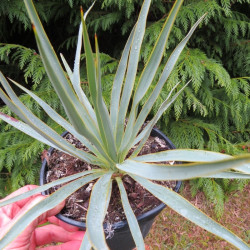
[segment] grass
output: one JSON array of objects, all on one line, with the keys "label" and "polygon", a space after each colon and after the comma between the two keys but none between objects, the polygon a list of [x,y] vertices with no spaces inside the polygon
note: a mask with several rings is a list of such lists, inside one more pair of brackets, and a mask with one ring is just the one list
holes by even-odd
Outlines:
[{"label": "grass", "polygon": [[[151,229],[150,233],[144,242],[149,246],[149,249],[182,249],[180,250],[189,249],[197,249],[222,250],[237,249],[227,242],[197,226],[184,218],[169,208],[165,208],[162,213],[158,216]],[[225,203],[225,207],[223,216],[219,220],[216,218],[212,204],[208,202],[202,192],[198,192],[196,196],[192,198],[189,184],[186,182],[180,194],[187,199],[193,204],[208,215],[221,224],[229,229],[238,236],[245,240],[246,242],[250,243],[250,216],[249,203],[250,185],[247,185],[242,192],[236,192],[231,195]]]}]

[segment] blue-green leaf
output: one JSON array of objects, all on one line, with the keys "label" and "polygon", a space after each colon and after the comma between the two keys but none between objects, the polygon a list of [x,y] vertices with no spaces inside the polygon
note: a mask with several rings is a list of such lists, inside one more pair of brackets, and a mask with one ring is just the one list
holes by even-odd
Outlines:
[{"label": "blue-green leaf", "polygon": [[[48,141],[48,145],[52,146],[62,151],[66,152],[70,154],[86,161],[86,162],[95,164],[99,161],[95,156],[78,149],[64,139],[48,126],[38,118],[28,109],[26,107],[19,99],[15,94],[9,85],[7,81],[3,76],[0,71],[0,80],[5,88],[7,92],[14,101],[10,100],[8,96],[4,92],[0,87],[0,96],[4,102],[8,105],[10,109],[14,112],[36,132],[33,137],[39,134],[43,139],[41,137],[41,141],[44,142]],[[37,136],[36,139],[40,139]],[[29,130],[26,131],[25,134]],[[24,124],[21,125],[25,126]]]},{"label": "blue-green leaf", "polygon": [[128,223],[132,236],[136,245],[136,248],[139,250],[144,250],[145,248],[144,242],[139,225],[136,217],[129,203],[126,191],[123,185],[121,178],[117,177],[116,180],[117,181],[121,196],[121,199],[123,207]]},{"label": "blue-green leaf", "polygon": [[91,250],[91,245],[88,234],[88,232],[86,229],[84,236],[84,237],[79,250]]},{"label": "blue-green leaf", "polygon": [[83,135],[90,140],[93,144],[101,146],[100,141],[98,130],[91,118],[85,111],[85,110],[81,103],[77,97],[61,66],[57,57],[42,26],[34,6],[31,0],[24,0],[29,16],[33,24],[33,27],[39,51],[45,68],[51,82],[58,95],[70,121],[77,131]]},{"label": "blue-green leaf", "polygon": [[103,175],[104,174],[95,173],[81,178],[71,182],[69,184],[65,185],[49,196],[45,199],[41,201],[33,207],[26,212],[23,216],[19,218],[16,222],[11,228],[11,230],[7,232],[1,240],[0,245],[0,249],[3,249],[23,231],[32,221],[45,212],[53,208],[63,201],[71,194],[89,182]]},{"label": "blue-green leaf", "polygon": [[181,215],[199,226],[212,233],[218,236],[227,241],[238,248],[244,250],[249,250],[249,246],[242,240],[237,236],[215,221],[202,212],[181,196],[175,192],[169,189],[154,183],[138,176],[132,175],[130,176],[135,180],[161,201]]},{"label": "blue-green leaf", "polygon": [[250,155],[243,155],[245,156],[240,156],[220,161],[208,162],[204,163],[182,164],[178,164],[174,165],[146,163],[132,160],[127,160],[121,164],[116,164],[117,168],[128,173],[135,174],[142,177],[154,180],[184,180],[211,175],[227,170],[234,168],[241,165],[246,164],[250,162]]},{"label": "blue-green leaf", "polygon": [[[186,149],[175,149],[173,150],[169,150],[156,153],[139,156],[133,158],[133,160],[147,162],[152,162],[171,161],[175,161],[194,162],[204,162],[217,161],[227,159],[231,159],[234,157],[233,156],[216,152],[206,151],[207,150]],[[244,164],[246,165],[239,166],[233,169],[242,172],[246,174],[250,174],[250,164]]]},{"label": "blue-green leaf", "polygon": [[8,199],[0,200],[0,207],[2,207],[15,202],[29,197],[35,194],[40,193],[48,189],[57,185],[60,185],[74,180],[81,177],[94,173],[106,173],[100,170],[89,170],[91,171],[86,171],[69,176],[61,178],[55,181],[43,185],[31,190],[24,193]]},{"label": "blue-green leaf", "polygon": [[145,0],[143,3],[138,19],[135,29],[129,59],[126,77],[119,106],[119,111],[117,123],[116,128],[116,144],[118,149],[121,144],[122,139],[124,132],[124,125],[128,107],[130,99],[133,89],[137,72],[139,58],[141,46],[145,31],[147,14],[149,10],[151,0]]},{"label": "blue-green leaf", "polygon": [[232,158],[232,156],[225,154],[214,152],[204,150],[188,149],[175,149],[171,150],[168,150],[155,153],[148,154],[135,157],[133,160],[147,162],[152,162],[171,161],[175,161],[194,162],[205,162],[221,160],[228,159]]},{"label": "blue-green leaf", "polygon": [[40,98],[32,92],[27,89],[21,85],[16,82],[12,80],[11,80],[13,83],[25,92],[30,95],[33,99],[37,101],[38,103],[51,118],[60,125],[67,131],[71,133],[77,138],[87,147],[94,153],[97,155],[101,155],[99,153],[93,145],[83,136],[77,132],[73,126],[62,117],[46,103]]},{"label": "blue-green leaf", "polygon": [[[137,88],[134,95],[133,99],[132,107],[129,116],[127,125],[122,144],[127,146],[128,140],[133,141],[133,137],[137,134],[141,126],[140,124],[137,132],[134,124],[139,103],[143,97],[146,93],[152,82],[154,78],[160,63],[162,59],[170,32],[176,18],[178,12],[182,4],[183,0],[176,1],[169,14],[164,24],[160,34],[152,51],[147,63],[142,72],[139,80]],[[154,103],[155,102],[151,102],[151,109]],[[141,124],[145,121],[146,114]]]},{"label": "blue-green leaf", "polygon": [[109,203],[110,193],[110,191],[112,187],[112,179],[111,179],[113,172],[109,172],[99,179],[93,187],[91,194],[91,196],[87,214],[86,223],[88,235],[90,241],[93,246],[97,249],[108,249],[107,245],[106,244],[105,236],[103,228],[103,221],[106,214],[107,208],[107,203]]},{"label": "blue-green leaf", "polygon": [[116,128],[119,110],[119,106],[120,98],[122,87],[124,81],[124,77],[126,72],[128,59],[132,41],[134,34],[135,27],[134,27],[130,34],[130,35],[127,41],[120,60],[118,68],[116,72],[113,84],[111,96],[110,110],[110,114],[111,120],[113,127],[113,131],[115,132],[117,128]]}]

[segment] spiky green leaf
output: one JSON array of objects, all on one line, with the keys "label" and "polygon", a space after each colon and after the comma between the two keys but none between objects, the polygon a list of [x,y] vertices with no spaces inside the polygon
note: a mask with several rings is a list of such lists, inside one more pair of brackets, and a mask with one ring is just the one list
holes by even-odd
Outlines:
[{"label": "spiky green leaf", "polygon": [[66,199],[69,195],[77,190],[87,183],[99,177],[104,174],[99,174],[95,173],[97,174],[92,174],[81,178],[69,183],[69,184],[65,185],[49,196],[45,199],[41,201],[26,212],[23,216],[19,218],[16,222],[11,228],[4,236],[1,240],[0,244],[0,248],[3,249],[23,231],[25,227],[26,227],[34,220],[39,216],[45,212],[53,208]]},{"label": "spiky green leaf", "polygon": [[235,157],[231,159],[228,159],[220,161],[216,161],[205,163],[183,164],[170,165],[164,164],[157,164],[140,162],[132,160],[127,160],[121,164],[117,164],[117,168],[128,173],[135,174],[142,177],[154,180],[185,180],[200,177],[206,176],[214,174],[237,167],[238,166],[249,163],[250,161],[250,155],[245,155],[243,156]]},{"label": "spiky green leaf", "polygon": [[15,202],[29,197],[35,194],[40,193],[47,190],[52,187],[63,184],[67,182],[69,182],[81,177],[94,173],[105,173],[99,170],[89,170],[91,171],[86,171],[72,175],[58,179],[58,180],[50,182],[51,183],[45,184],[43,185],[31,190],[24,193],[16,196],[9,199],[5,199],[0,201],[0,207],[2,207]]},{"label": "spiky green leaf", "polygon": [[107,208],[107,203],[109,203],[110,193],[110,191],[112,187],[112,181],[111,177],[113,173],[114,172],[109,172],[106,174],[97,181],[92,190],[91,195],[90,201],[87,214],[86,223],[88,235],[90,241],[93,246],[98,249],[108,249],[107,245],[106,244],[105,236],[103,228],[103,221],[106,214]]},{"label": "spiky green leaf", "polygon": [[144,187],[151,193],[160,200],[168,206],[184,217],[201,227],[210,232],[220,237],[240,249],[245,250],[249,249],[249,246],[245,242],[221,225],[212,219],[202,212],[181,196],[175,192],[169,189],[154,183],[138,176],[132,175],[130,176],[134,179]]},{"label": "spiky green leaf", "polygon": [[126,191],[122,182],[121,178],[117,177],[116,180],[117,181],[121,196],[122,205],[126,216],[131,233],[135,243],[138,250],[144,250],[145,248],[144,241],[141,232],[140,228],[135,215],[129,203]]}]

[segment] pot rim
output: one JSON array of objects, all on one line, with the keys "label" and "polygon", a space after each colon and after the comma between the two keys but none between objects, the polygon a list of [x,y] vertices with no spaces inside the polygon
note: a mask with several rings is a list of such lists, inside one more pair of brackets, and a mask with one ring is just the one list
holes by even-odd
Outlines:
[{"label": "pot rim", "polygon": [[[161,204],[146,212],[136,217],[139,223],[140,222],[144,220],[148,220],[151,217],[155,217],[167,206],[163,203],[161,203]],[[56,215],[57,218],[67,223],[80,228],[86,229],[86,223],[75,220],[65,216],[60,213]],[[158,129],[157,128],[153,128],[151,134],[152,136],[156,135],[162,139],[164,139],[167,143],[171,150],[172,149],[176,149],[175,145],[172,142],[167,136]],[[42,185],[46,183],[45,176],[47,161],[45,158],[42,163],[42,166],[40,170],[40,185]],[[126,219],[122,221],[112,224],[112,229],[120,229],[126,227],[128,227],[128,223]],[[179,191],[182,184],[182,181],[176,181],[176,185],[174,189],[175,193]],[[52,146],[47,153],[51,154],[53,152],[54,148]],[[64,136],[69,133],[66,131],[61,134],[61,136]],[[103,223],[104,229],[108,228],[107,227],[107,223]],[[47,194],[47,189],[46,191],[42,192],[43,196]]]}]

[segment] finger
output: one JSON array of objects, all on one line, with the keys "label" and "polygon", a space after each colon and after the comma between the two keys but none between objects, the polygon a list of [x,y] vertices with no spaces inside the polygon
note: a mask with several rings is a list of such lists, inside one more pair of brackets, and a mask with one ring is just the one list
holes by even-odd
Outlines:
[{"label": "finger", "polygon": [[[34,221],[32,222],[34,227],[35,227],[41,222],[45,220],[49,217],[53,216],[61,211],[65,204],[65,202],[63,201],[52,209],[47,211],[41,215]],[[19,212],[14,219],[17,220],[22,216],[29,210],[40,202],[46,199],[47,197],[40,194],[35,197],[31,199],[28,203],[23,206],[23,207]]]},{"label": "finger", "polygon": [[51,224],[42,227],[36,228],[35,233],[35,237],[36,245],[38,246],[48,244],[54,242],[59,242],[78,241],[82,241],[83,237],[85,232],[81,231],[75,232],[69,232],[63,228],[59,226]]},{"label": "finger", "polygon": [[[48,217],[50,217],[60,212],[60,211],[63,207],[65,203],[66,202],[62,202],[54,208],[46,212],[41,215],[28,225],[20,235],[15,239],[14,243],[11,243],[11,247],[14,249],[19,244],[27,245],[30,244],[32,234],[35,229],[40,222],[44,220]],[[18,213],[15,218],[11,221],[1,230],[0,234],[0,238],[16,223],[18,223],[18,220],[29,210],[34,206],[43,200],[47,198],[46,197],[41,195],[38,195],[38,196],[29,201]]]},{"label": "finger", "polygon": [[4,207],[0,208],[0,227],[4,226],[5,225],[11,221],[20,210],[20,207],[19,206],[15,204],[10,204],[12,205],[8,205]]},{"label": "finger", "polygon": [[50,246],[43,248],[39,248],[36,250],[70,250],[68,249],[73,250],[79,250],[81,245],[81,241],[72,241],[58,245],[54,246]]},{"label": "finger", "polygon": [[[21,194],[36,188],[37,187],[39,186],[36,185],[27,185],[17,190],[6,197],[1,201],[3,201]],[[22,207],[32,198],[38,195],[39,195],[41,194],[36,194],[32,196],[19,201],[15,202],[15,204],[21,207]]]},{"label": "finger", "polygon": [[[15,217],[16,215],[25,204],[27,204],[30,199],[32,199],[41,194],[37,194],[22,200],[16,202],[0,208],[0,227],[4,226],[5,225]],[[27,185],[17,190],[8,196],[3,199],[4,200],[11,198],[28,191],[33,189],[37,187],[36,185]]]},{"label": "finger", "polygon": [[6,200],[6,199],[14,197],[25,192],[33,189],[39,186],[35,185],[27,185],[23,187],[22,187],[17,190],[13,192],[9,195],[7,196],[3,199],[1,200]]},{"label": "finger", "polygon": [[48,221],[52,223],[62,227],[68,231],[72,232],[79,231],[79,228],[75,226],[69,225],[71,224],[66,223],[59,219],[54,216],[49,218],[48,217]]}]

